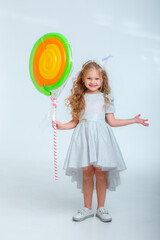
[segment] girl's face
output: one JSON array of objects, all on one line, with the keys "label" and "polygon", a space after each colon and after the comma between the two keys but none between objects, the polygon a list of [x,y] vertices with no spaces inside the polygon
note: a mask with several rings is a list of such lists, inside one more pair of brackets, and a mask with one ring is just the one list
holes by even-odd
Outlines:
[{"label": "girl's face", "polygon": [[99,73],[98,70],[94,69],[90,69],[92,70],[87,70],[83,81],[87,89],[86,93],[97,93],[100,91],[98,90],[101,86],[103,81],[102,78]]}]

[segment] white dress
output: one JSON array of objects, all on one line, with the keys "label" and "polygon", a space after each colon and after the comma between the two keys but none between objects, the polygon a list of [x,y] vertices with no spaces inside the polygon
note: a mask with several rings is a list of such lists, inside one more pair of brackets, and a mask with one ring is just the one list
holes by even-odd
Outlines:
[{"label": "white dress", "polygon": [[[74,130],[71,138],[68,150],[66,156],[63,168],[65,170],[65,174],[72,177],[71,181],[77,183],[77,188],[81,189],[82,194],[83,192],[83,167],[86,167],[90,165],[94,165],[96,167],[101,167],[102,171],[106,171],[107,188],[112,191],[115,191],[117,186],[121,183],[120,178],[120,171],[127,169],[120,149],[113,132],[111,126],[107,122],[105,118],[105,113],[115,113],[114,98],[110,94],[106,95],[109,99],[111,103],[110,105],[106,104],[102,92],[94,94],[89,94],[85,93],[86,110],[85,113]],[[96,187],[96,178],[94,174],[94,190]]]}]

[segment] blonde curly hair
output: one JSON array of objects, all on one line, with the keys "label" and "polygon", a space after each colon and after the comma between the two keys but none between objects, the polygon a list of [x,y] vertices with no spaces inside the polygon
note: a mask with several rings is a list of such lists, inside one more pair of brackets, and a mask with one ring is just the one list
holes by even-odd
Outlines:
[{"label": "blonde curly hair", "polygon": [[[84,78],[88,70],[96,69],[99,73],[103,80],[102,85],[98,90],[103,93],[105,103],[110,103],[109,98],[106,97],[106,94],[110,94],[111,90],[109,83],[108,77],[106,71],[103,69],[102,69],[100,65],[93,61],[87,61],[84,65],[83,63],[82,69],[78,74],[78,76],[74,79],[73,80],[73,86],[71,90],[71,95],[67,98],[65,100],[65,106],[67,107],[71,107],[71,109],[72,119],[76,119],[81,120],[85,112],[85,100],[84,95],[86,91],[87,88],[86,87],[84,84]],[[80,116],[80,115],[83,110],[83,113],[81,117]]]}]

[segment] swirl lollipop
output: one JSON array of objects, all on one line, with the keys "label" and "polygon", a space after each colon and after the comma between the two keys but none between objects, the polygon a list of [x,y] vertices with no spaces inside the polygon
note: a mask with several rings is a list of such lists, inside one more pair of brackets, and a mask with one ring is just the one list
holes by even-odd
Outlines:
[{"label": "swirl lollipop", "polygon": [[[58,33],[48,33],[41,37],[35,44],[32,49],[29,62],[29,68],[30,76],[34,85],[38,91],[45,95],[50,96],[51,102],[53,106],[53,122],[56,118],[56,114],[57,98],[65,86],[73,69],[72,66],[72,53],[70,44],[68,40],[62,35]],[[57,165],[56,137],[56,125],[54,122],[54,156],[55,176],[55,180],[58,180]]]}]

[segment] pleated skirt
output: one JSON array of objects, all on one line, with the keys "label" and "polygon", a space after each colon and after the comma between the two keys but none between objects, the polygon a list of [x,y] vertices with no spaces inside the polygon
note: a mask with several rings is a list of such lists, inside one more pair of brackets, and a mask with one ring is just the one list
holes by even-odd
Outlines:
[{"label": "pleated skirt", "polygon": [[[99,118],[101,119],[95,118],[97,119],[87,119],[88,121],[84,120],[80,120],[79,123],[74,130],[72,135],[66,156],[63,168],[65,171],[65,175],[71,176],[71,181],[76,183],[78,189],[81,189],[81,193],[83,193],[83,168],[92,165],[95,167],[101,167],[102,171],[106,171],[106,175],[107,187],[110,191],[115,191],[117,186],[120,185],[121,181],[120,176],[120,172],[126,170],[127,168],[122,155],[121,151],[114,134],[112,129],[108,123],[106,122],[105,118]],[[94,174],[94,191],[96,187],[96,178]]]}]

